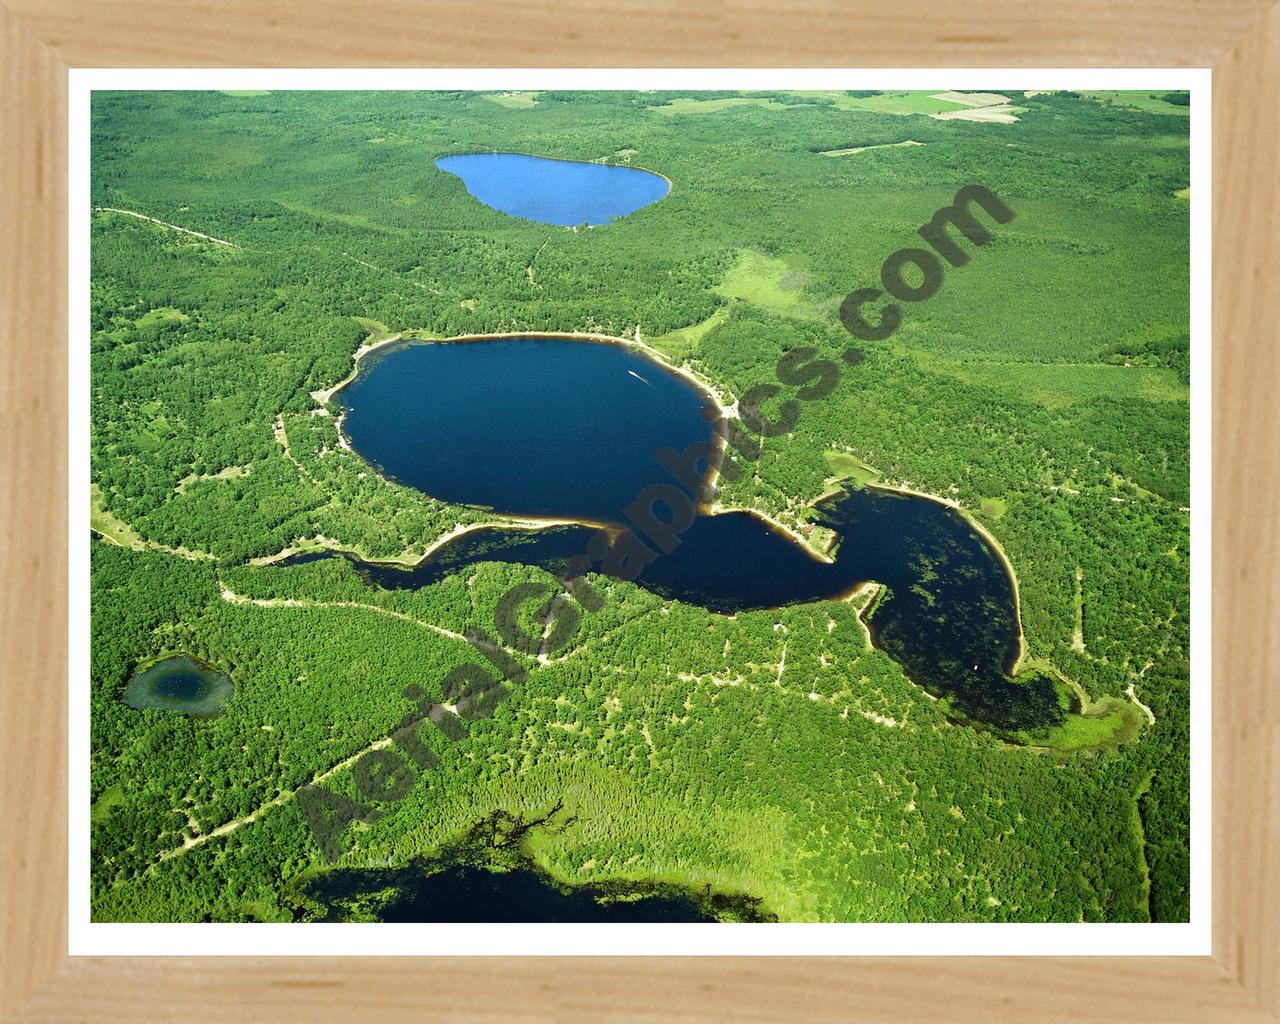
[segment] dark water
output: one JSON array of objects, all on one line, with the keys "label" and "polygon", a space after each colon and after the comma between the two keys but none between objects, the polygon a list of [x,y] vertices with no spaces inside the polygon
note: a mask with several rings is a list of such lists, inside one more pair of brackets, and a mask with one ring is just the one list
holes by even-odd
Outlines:
[{"label": "dark water", "polygon": [[602,225],[664,198],[671,185],[660,175],[634,168],[545,158],[514,153],[478,153],[442,157],[435,162],[437,167],[462,179],[469,193],[484,204],[512,216],[560,226]]},{"label": "dark water", "polygon": [[133,708],[181,711],[196,717],[210,717],[220,713],[223,705],[233,692],[233,683],[228,676],[187,656],[178,656],[163,660],[135,674],[126,685],[125,700]]},{"label": "dark water", "polygon": [[297,919],[326,922],[371,920],[390,922],[489,923],[548,922],[662,922],[765,921],[774,919],[761,910],[761,901],[749,896],[690,890],[669,885],[622,882],[570,888],[535,870],[523,846],[526,836],[563,810],[559,803],[545,818],[521,820],[501,812],[475,824],[461,840],[444,848],[436,858],[396,868],[334,869],[309,878],[294,898]]},{"label": "dark water", "polygon": [[674,890],[610,900],[611,892],[604,889],[561,889],[549,883],[545,878],[529,868],[498,872],[471,865],[454,865],[430,874],[420,870],[343,870],[325,873],[309,887],[308,896],[325,907],[324,921],[343,921],[352,919],[351,907],[376,901],[376,919],[383,922],[484,923],[563,922],[689,923],[718,920],[689,896]]},{"label": "dark water", "polygon": [[[348,409],[346,429],[358,451],[405,483],[452,502],[493,506],[505,511],[624,523],[621,511],[647,483],[674,481],[652,456],[663,445],[679,451],[712,437],[712,427],[698,413],[705,399],[689,382],[620,346],[561,340],[516,340],[390,348],[338,397]],[[928,499],[868,489],[852,491],[819,504],[817,521],[840,535],[833,564],[816,560],[805,548],[748,513],[701,514],[679,534],[676,548],[646,565],[636,582],[657,594],[724,613],[841,598],[866,580],[888,587],[868,621],[876,646],[898,661],[913,681],[948,701],[947,713],[1010,734],[1044,728],[1064,717],[1051,679],[1008,677],[1019,648],[1012,580],[991,548],[956,512]],[[413,569],[355,562],[367,580],[388,589],[420,588],[484,560],[526,564],[557,573],[606,538],[596,527],[568,526],[531,532],[490,530],[463,535]],[[592,569],[627,578],[610,568],[597,549]],[[345,556],[321,554],[291,560]]]},{"label": "dark water", "polygon": [[685,380],[630,348],[619,345],[550,339],[523,338],[459,343],[394,345],[374,353],[363,362],[359,377],[335,396],[347,411],[343,429],[356,451],[395,480],[450,502],[483,506],[526,515],[614,521],[646,485],[670,480],[651,455],[663,444],[679,450],[712,437],[712,426],[698,414],[706,399]]}]

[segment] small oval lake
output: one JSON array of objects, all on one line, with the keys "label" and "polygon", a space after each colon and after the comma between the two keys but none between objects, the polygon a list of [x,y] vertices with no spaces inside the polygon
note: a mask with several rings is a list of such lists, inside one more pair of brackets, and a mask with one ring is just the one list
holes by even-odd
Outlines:
[{"label": "small oval lake", "polygon": [[[712,426],[697,414],[707,399],[689,381],[620,345],[530,338],[515,340],[394,346],[382,351],[337,398],[347,410],[346,429],[357,451],[402,482],[446,500],[512,512],[623,523],[621,511],[647,484],[673,482],[652,456],[663,445],[679,451],[713,437]],[[818,504],[816,519],[841,537],[833,562],[821,562],[795,541],[750,513],[701,514],[680,534],[677,547],[648,564],[636,583],[656,593],[723,613],[842,598],[861,583],[875,580],[888,588],[867,619],[875,644],[900,663],[911,680],[948,701],[951,714],[1010,733],[1056,724],[1064,715],[1054,683],[1046,677],[1009,678],[1020,647],[1012,578],[990,545],[956,511],[924,498],[872,489],[852,490]],[[489,529],[461,535],[411,570],[351,559],[366,579],[385,588],[420,588],[484,560],[526,564],[560,574],[600,531],[591,526],[571,525],[530,532]],[[290,558],[283,565],[346,555],[322,552]]]},{"label": "small oval lake", "polygon": [[659,174],[637,168],[540,157],[523,154],[494,152],[452,155],[436,159],[436,167],[461,179],[469,193],[481,203],[511,216],[558,226],[603,225],[665,198],[670,189],[670,182]]},{"label": "small oval lake", "polygon": [[128,682],[125,692],[125,703],[137,709],[156,709],[182,712],[195,717],[211,717],[221,713],[223,706],[233,693],[234,686],[229,676],[186,655],[164,659],[138,672]]}]

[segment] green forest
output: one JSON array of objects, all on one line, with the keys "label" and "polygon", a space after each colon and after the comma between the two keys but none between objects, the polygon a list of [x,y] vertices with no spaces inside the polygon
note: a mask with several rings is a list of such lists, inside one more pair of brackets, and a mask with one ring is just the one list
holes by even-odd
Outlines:
[{"label": "green forest", "polygon": [[[911,93],[652,93],[95,92],[92,105],[91,327],[92,585],[92,914],[97,921],[286,921],[303,919],[305,884],[331,868],[396,867],[436,855],[499,814],[528,823],[523,855],[562,885],[654,884],[749,897],[777,921],[1187,921],[1189,913],[1189,137],[1185,94],[1011,93],[997,121],[939,117],[948,101]],[[773,381],[780,358],[805,348],[842,365],[838,386],[724,483],[718,500],[805,531],[820,495],[869,480],[949,498],[1000,545],[1016,575],[1025,669],[1057,678],[1077,711],[1053,734],[1021,742],[957,722],[871,642],[860,615],[867,596],[725,615],[649,593],[642,584],[590,577],[605,602],[551,658],[511,652],[523,670],[506,697],[455,740],[424,728],[435,762],[403,797],[346,830],[337,862],[324,858],[295,798],[309,784],[357,799],[353,767],[412,711],[411,685],[441,700],[441,679],[476,656],[464,635],[493,625],[496,605],[514,583],[560,584],[538,569],[489,562],[417,590],[382,590],[341,559],[279,566],[280,553],[326,549],[409,564],[454,529],[503,519],[388,481],[345,444],[330,394],[369,340],[544,330],[634,337],[732,399]],[[646,167],[671,179],[667,197],[599,229],[563,228],[510,217],[476,201],[436,158],[492,150]],[[849,367],[839,307],[851,289],[879,286],[881,265],[966,184],[984,184],[1016,213],[924,302],[902,303],[902,326]],[[181,652],[229,674],[236,687],[222,714],[208,719],[127,706],[123,689],[137,670]]]}]

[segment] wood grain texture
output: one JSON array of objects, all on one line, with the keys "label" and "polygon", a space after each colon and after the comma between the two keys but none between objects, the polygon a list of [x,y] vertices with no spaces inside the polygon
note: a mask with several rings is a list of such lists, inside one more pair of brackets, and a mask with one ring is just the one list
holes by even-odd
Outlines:
[{"label": "wood grain texture", "polygon": [[0,271],[0,653],[0,877],[0,1011],[7,1012],[23,993],[33,989],[66,950],[66,576],[67,572],[66,417],[66,73],[62,61],[0,7],[0,134],[4,147],[4,170],[0,177],[0,224],[4,237]]},{"label": "wood grain texture", "polygon": [[935,0],[900,0],[890,3],[814,0],[786,3],[757,0],[643,0],[636,2],[581,0],[501,4],[465,0],[349,2],[345,0],[70,0],[5,0],[14,12],[70,66],[402,66],[623,67],[878,66],[1209,66],[1270,8],[1272,0],[1150,0],[1125,4],[1101,0],[940,3]]},{"label": "wood grain texture", "polygon": [[[667,0],[626,7],[572,0],[508,7],[463,3],[206,0],[12,0],[0,10],[0,111],[5,164],[0,189],[4,254],[0,266],[0,648],[5,686],[0,704],[0,1011],[14,1021],[373,1020],[525,1022],[890,1021],[1274,1021],[1280,1018],[1278,849],[1280,836],[1279,564],[1276,506],[1280,458],[1279,260],[1280,12],[1257,0],[969,4],[677,3]],[[68,959],[65,954],[66,808],[66,483],[65,68],[111,66],[1091,66],[1215,66],[1214,479],[1215,957],[1188,959],[714,959],[570,960]]]},{"label": "wood grain texture", "polygon": [[1280,257],[1280,10],[1276,8],[1216,65],[1214,87],[1214,569],[1214,658],[1215,955],[1228,971],[1276,1013],[1280,1005],[1277,924],[1280,920],[1280,676],[1280,519],[1275,512],[1280,465],[1280,292],[1275,283]]},{"label": "wood grain texture", "polygon": [[160,1022],[301,1020],[313,1024],[350,1024],[354,1021],[443,1021],[473,1024],[693,1024],[789,1021],[823,1024],[876,1021],[916,1024],[1009,1021],[1031,1024],[1050,1021],[1084,1021],[1117,1024],[1229,1021],[1233,1024],[1260,1024],[1274,1019],[1211,960],[995,959],[721,959],[507,959],[502,960],[376,959],[336,960],[79,960],[24,1007],[23,1022],[130,1021]]}]

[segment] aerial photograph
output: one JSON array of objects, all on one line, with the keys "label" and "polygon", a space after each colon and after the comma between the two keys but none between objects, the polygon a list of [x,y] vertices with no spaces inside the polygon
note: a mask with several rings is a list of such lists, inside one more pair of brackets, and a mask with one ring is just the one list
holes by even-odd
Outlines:
[{"label": "aerial photograph", "polygon": [[679,922],[977,923],[1188,922],[1190,914],[1190,96],[1187,92],[974,90],[100,91],[91,94],[89,494],[91,614],[89,704],[91,919],[95,922]]}]

